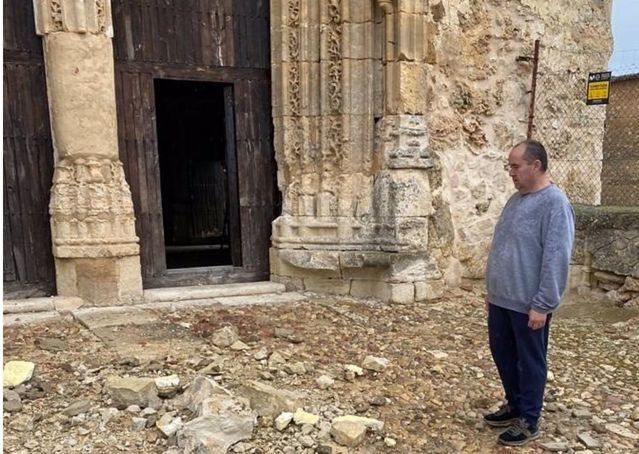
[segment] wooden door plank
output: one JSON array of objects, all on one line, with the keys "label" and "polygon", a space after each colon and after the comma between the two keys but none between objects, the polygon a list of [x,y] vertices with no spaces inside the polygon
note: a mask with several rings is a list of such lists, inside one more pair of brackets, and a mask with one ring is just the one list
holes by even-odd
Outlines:
[{"label": "wooden door plank", "polygon": [[238,175],[238,170],[236,150],[236,138],[233,90],[233,86],[226,86],[224,90],[225,128],[226,138],[226,154],[228,195],[230,224],[230,236],[232,259],[233,266],[242,266],[241,232],[239,208]]}]

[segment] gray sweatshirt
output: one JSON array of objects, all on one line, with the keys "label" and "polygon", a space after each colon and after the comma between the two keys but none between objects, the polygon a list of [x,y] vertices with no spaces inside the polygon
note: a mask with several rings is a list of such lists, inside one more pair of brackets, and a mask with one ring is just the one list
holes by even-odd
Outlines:
[{"label": "gray sweatshirt", "polygon": [[486,280],[489,302],[500,307],[527,314],[531,307],[541,313],[549,313],[556,309],[566,285],[575,231],[573,210],[566,196],[552,183],[551,185],[538,191],[525,194],[515,193],[506,204],[496,226],[487,265]]}]

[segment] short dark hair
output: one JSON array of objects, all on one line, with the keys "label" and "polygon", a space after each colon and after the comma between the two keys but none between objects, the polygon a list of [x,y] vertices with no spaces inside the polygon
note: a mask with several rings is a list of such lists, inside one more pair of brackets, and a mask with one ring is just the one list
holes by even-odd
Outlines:
[{"label": "short dark hair", "polygon": [[517,144],[514,148],[521,145],[525,146],[524,159],[528,162],[533,162],[538,159],[541,163],[542,170],[545,172],[547,171],[548,163],[548,156],[545,148],[541,142],[534,140],[530,139],[521,142]]}]

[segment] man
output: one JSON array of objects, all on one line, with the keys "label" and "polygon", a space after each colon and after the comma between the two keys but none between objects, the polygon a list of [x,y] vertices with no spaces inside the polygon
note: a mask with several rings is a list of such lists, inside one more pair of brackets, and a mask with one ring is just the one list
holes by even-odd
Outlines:
[{"label": "man", "polygon": [[546,358],[551,314],[558,306],[566,284],[574,236],[574,213],[566,196],[551,182],[547,173],[548,157],[543,145],[537,141],[529,140],[512,147],[508,159],[509,175],[518,191],[508,200],[496,225],[486,272],[489,345],[505,391],[506,402],[497,412],[484,416],[485,422],[494,427],[509,427],[498,438],[499,443],[518,447],[539,436],[539,423],[547,374]]}]

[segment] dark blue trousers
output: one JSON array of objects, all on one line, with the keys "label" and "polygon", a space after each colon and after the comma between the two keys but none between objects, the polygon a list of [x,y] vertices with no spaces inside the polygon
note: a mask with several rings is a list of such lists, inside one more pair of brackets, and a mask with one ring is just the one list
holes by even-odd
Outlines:
[{"label": "dark blue trousers", "polygon": [[548,314],[546,325],[542,329],[534,330],[528,328],[528,315],[489,304],[488,326],[490,349],[501,379],[509,406],[517,411],[530,424],[536,425],[540,417],[543,403],[544,390],[547,376],[547,364],[546,360],[551,314]]}]

